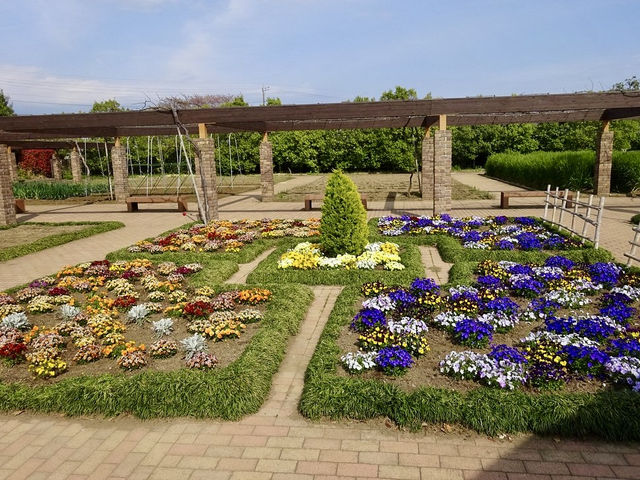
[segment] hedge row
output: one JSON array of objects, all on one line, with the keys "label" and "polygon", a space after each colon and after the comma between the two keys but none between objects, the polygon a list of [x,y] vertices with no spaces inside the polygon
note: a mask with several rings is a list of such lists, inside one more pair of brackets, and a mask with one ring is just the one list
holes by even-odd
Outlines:
[{"label": "hedge row", "polygon": [[[527,154],[513,153],[502,153],[491,155],[488,159],[485,166],[487,175],[532,188],[542,190],[546,189],[549,184],[556,188],[585,191],[593,189],[593,174],[596,154],[592,151],[570,151],[568,152],[536,152]],[[627,152],[614,152],[613,156],[611,180],[611,191],[621,193],[630,193],[640,188],[640,151],[629,151]]]}]

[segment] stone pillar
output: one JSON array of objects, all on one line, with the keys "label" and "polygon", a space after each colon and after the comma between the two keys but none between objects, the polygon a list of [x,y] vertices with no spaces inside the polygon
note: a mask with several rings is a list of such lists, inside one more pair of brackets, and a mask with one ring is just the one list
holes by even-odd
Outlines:
[{"label": "stone pillar", "polygon": [[273,201],[274,195],[273,157],[272,154],[272,144],[268,140],[268,134],[265,132],[259,147],[262,196],[261,198],[263,202]]},{"label": "stone pillar", "polygon": [[54,153],[51,158],[51,166],[52,178],[55,180],[61,180],[62,178],[62,162],[60,158],[58,157],[57,153]]},{"label": "stone pillar", "polygon": [[16,158],[16,154],[11,149],[11,147],[8,147],[7,150],[9,162],[9,168],[10,178],[12,182],[14,182],[18,180],[17,164]]},{"label": "stone pillar", "polygon": [[211,138],[199,138],[193,140],[200,151],[200,155],[196,155],[195,162],[195,166],[196,184],[200,200],[203,204],[204,212],[204,216],[203,221],[207,222],[218,218],[218,205],[216,181],[216,173],[214,140]]},{"label": "stone pillar", "polygon": [[128,170],[126,152],[125,146],[120,145],[119,139],[116,139],[116,143],[111,149],[111,157],[115,200],[119,203],[124,203],[129,194],[128,175]]},{"label": "stone pillar", "polygon": [[437,130],[434,135],[434,191],[433,206],[434,214],[448,213],[451,208],[451,172],[452,152],[451,148],[452,134],[450,130]]},{"label": "stone pillar", "polygon": [[602,127],[598,136],[596,146],[596,159],[594,169],[594,193],[599,196],[610,194],[610,190],[612,163],[614,132],[609,131],[609,127],[608,122],[605,122]]},{"label": "stone pillar", "polygon": [[430,136],[428,127],[422,142],[422,154],[421,185],[421,196],[424,201],[432,201],[434,192],[434,137]]},{"label": "stone pillar", "polygon": [[3,144],[0,144],[0,225],[8,225],[16,222],[15,200],[13,195],[12,182],[10,176],[10,157],[7,146]]},{"label": "stone pillar", "polygon": [[81,163],[80,154],[76,148],[73,148],[70,153],[70,165],[72,174],[72,178],[74,182],[80,182],[82,179],[82,167]]}]

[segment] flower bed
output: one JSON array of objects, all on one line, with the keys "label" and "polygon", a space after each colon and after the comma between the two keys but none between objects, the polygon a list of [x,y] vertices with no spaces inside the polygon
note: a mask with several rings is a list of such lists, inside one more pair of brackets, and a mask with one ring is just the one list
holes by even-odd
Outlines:
[{"label": "flower bed", "polygon": [[534,251],[545,250],[561,250],[576,249],[585,247],[579,241],[560,235],[546,228],[540,220],[530,217],[518,217],[510,219],[506,216],[457,218],[447,214],[432,217],[420,216],[381,217],[378,221],[378,230],[384,236],[394,236],[447,235],[459,239],[465,249],[510,251],[515,250]]},{"label": "flower bed", "polygon": [[367,244],[363,253],[357,256],[348,254],[339,255],[335,257],[326,257],[321,253],[320,245],[304,242],[282,254],[278,263],[278,269],[297,269],[302,270],[325,269],[357,269],[372,270],[380,267],[386,270],[404,270],[404,266],[401,262],[399,245],[389,242],[379,242]]},{"label": "flower bed", "polygon": [[300,238],[311,237],[319,235],[319,219],[301,220],[279,219],[264,219],[255,221],[247,220],[232,221],[222,220],[214,220],[206,225],[196,224],[187,229],[182,229],[155,238],[151,241],[147,240],[140,241],[126,250],[131,253],[144,253],[160,254],[168,252],[221,252],[234,253],[239,251],[244,246],[259,238],[274,238],[293,237]]},{"label": "flower bed", "polygon": [[[269,290],[255,288],[244,290],[225,291],[208,287],[192,287],[187,282],[188,277],[202,268],[199,264],[177,265],[169,261],[154,266],[148,259],[117,262],[99,261],[64,268],[54,276],[42,278],[10,295],[0,293],[0,356],[5,361],[0,368],[0,379],[12,381],[30,381],[30,377],[44,379],[56,377],[68,371],[65,376],[106,373],[119,367],[126,371],[147,367],[157,370],[171,370],[185,367],[204,368],[229,364],[239,357],[244,347],[258,328],[255,323],[262,319],[265,304],[272,294]],[[239,343],[221,341],[239,338]]]},{"label": "flower bed", "polygon": [[[342,356],[343,368],[352,373],[375,368],[389,374],[387,357],[381,353],[393,347],[395,359],[402,358],[401,367],[390,371],[393,375],[404,374],[414,365],[421,371],[409,381],[415,383],[420,377],[445,375],[456,380],[468,380],[499,388],[554,389],[566,387],[573,391],[597,391],[603,388],[627,387],[640,392],[640,334],[636,308],[640,295],[640,276],[626,272],[611,262],[580,266],[563,257],[548,257],[544,265],[530,265],[504,261],[498,262],[486,261],[479,265],[475,285],[451,287],[444,295],[431,279],[416,279],[409,288],[387,287],[380,283],[364,284],[363,293],[367,296],[350,326],[360,350]],[[437,352],[427,353],[432,339],[438,345]],[[473,348],[468,350],[445,351],[459,345]],[[437,384],[456,387],[455,382],[441,381]],[[419,357],[431,357],[429,362],[420,363]],[[472,388],[468,381],[464,388]]]}]

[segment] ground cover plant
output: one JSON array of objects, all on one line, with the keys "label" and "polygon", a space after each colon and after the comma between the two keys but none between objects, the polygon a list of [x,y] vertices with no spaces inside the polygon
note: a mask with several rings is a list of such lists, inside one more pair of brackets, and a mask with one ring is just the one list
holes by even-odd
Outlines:
[{"label": "ground cover plant", "polygon": [[[296,332],[312,297],[309,288],[294,285],[251,288],[229,285],[210,287],[202,283],[209,277],[188,272],[198,270],[196,265],[173,266],[165,262],[154,266],[147,260],[110,262],[104,261],[70,268],[57,277],[41,279],[31,285],[2,296],[2,356],[0,391],[0,410],[25,409],[81,414],[115,415],[128,412],[143,418],[163,416],[193,416],[235,419],[258,410],[268,395],[272,377],[283,358],[288,337]],[[112,287],[108,294],[85,302],[66,303],[62,289],[68,289],[72,300],[87,293],[95,298],[93,282],[103,283],[98,289]],[[21,368],[22,381],[10,381],[6,373]],[[105,278],[97,273],[106,269],[116,275]],[[45,289],[46,295],[31,296],[37,289]],[[33,323],[44,323],[52,328],[34,328]],[[144,348],[139,341],[142,332],[146,335]],[[160,313],[154,304],[167,305]],[[101,362],[108,367],[94,370]],[[52,280],[56,281],[55,286],[44,285]],[[31,312],[41,310],[52,312],[39,314]]]},{"label": "ground cover plant", "polygon": [[510,251],[515,250],[531,251],[548,250],[565,250],[583,248],[582,244],[575,239],[561,235],[545,227],[542,221],[531,217],[523,217],[509,218],[505,216],[460,218],[445,214],[432,217],[403,215],[399,217],[389,216],[378,219],[378,229],[381,234],[388,237],[430,235],[448,235],[459,239],[465,249],[469,249]]},{"label": "ground cover plant", "polygon": [[[550,185],[573,190],[591,190],[593,186],[593,171],[595,160],[595,151],[565,151],[563,152],[535,152],[527,154],[513,153],[502,153],[491,155],[488,159],[485,167],[487,175],[544,191]],[[621,193],[634,193],[640,186],[640,152],[636,151],[613,151],[611,179],[611,191]]]},{"label": "ground cover plant", "polygon": [[[118,262],[98,261],[63,269],[54,276],[39,279],[14,293],[0,296],[0,332],[3,338],[0,356],[7,361],[0,369],[0,378],[12,381],[29,381],[29,377],[49,379],[69,371],[67,375],[98,374],[112,370],[116,364],[125,371],[148,367],[158,370],[169,370],[183,367],[185,358],[189,368],[218,364],[227,365],[238,357],[263,318],[265,304],[271,296],[270,290],[257,288],[234,290],[207,287],[192,287],[185,279],[203,268],[200,264],[177,265],[167,261],[154,267],[148,259]],[[229,339],[241,339],[237,342],[218,343]],[[199,363],[191,363],[196,352]]]},{"label": "ground cover plant", "polygon": [[[639,439],[640,396],[640,337],[638,315],[639,275],[611,263],[579,264],[555,255],[542,264],[530,265],[504,261],[480,263],[466,285],[437,286],[431,279],[417,278],[402,288],[373,281],[359,288],[347,286],[337,303],[307,371],[301,411],[314,419],[320,416],[362,418],[388,416],[400,424],[418,428],[422,422],[456,422],[489,434],[514,431],[576,435],[592,434],[615,439]],[[457,282],[473,270],[462,263],[452,274]]]},{"label": "ground cover plant", "polygon": [[79,239],[116,229],[124,227],[123,222],[61,222],[57,223],[43,222],[22,222],[11,225],[0,227],[0,261],[4,261],[39,251]]},{"label": "ground cover plant", "polygon": [[126,250],[130,253],[145,253],[160,254],[170,252],[217,252],[234,253],[238,252],[246,245],[260,239],[274,239],[288,237],[306,238],[319,235],[319,229],[320,223],[318,219],[299,220],[295,219],[276,219],[248,220],[244,219],[236,221],[220,220],[214,220],[206,224],[193,224],[188,227],[175,230],[152,239],[140,241]]},{"label": "ground cover plant", "polygon": [[106,179],[102,178],[79,183],[64,181],[50,181],[34,180],[20,181],[13,184],[13,193],[16,198],[42,200],[61,200],[73,197],[84,197],[88,195],[105,194],[109,193],[109,186]]}]

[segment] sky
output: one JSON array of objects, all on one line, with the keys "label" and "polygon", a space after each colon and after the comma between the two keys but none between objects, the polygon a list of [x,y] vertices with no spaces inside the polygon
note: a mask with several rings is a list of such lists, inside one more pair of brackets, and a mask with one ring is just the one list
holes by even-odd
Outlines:
[{"label": "sky", "polygon": [[359,95],[379,98],[381,93],[398,85],[416,89],[419,96],[456,97],[571,92],[608,89],[615,83],[640,73],[640,0],[542,0],[530,1],[504,0],[21,0],[0,2],[0,87],[10,99],[17,114],[89,111],[93,102],[114,98],[131,110],[152,106],[162,97],[195,94],[242,94],[250,105],[261,105],[263,87],[267,96],[280,98],[284,104],[341,102]]}]

